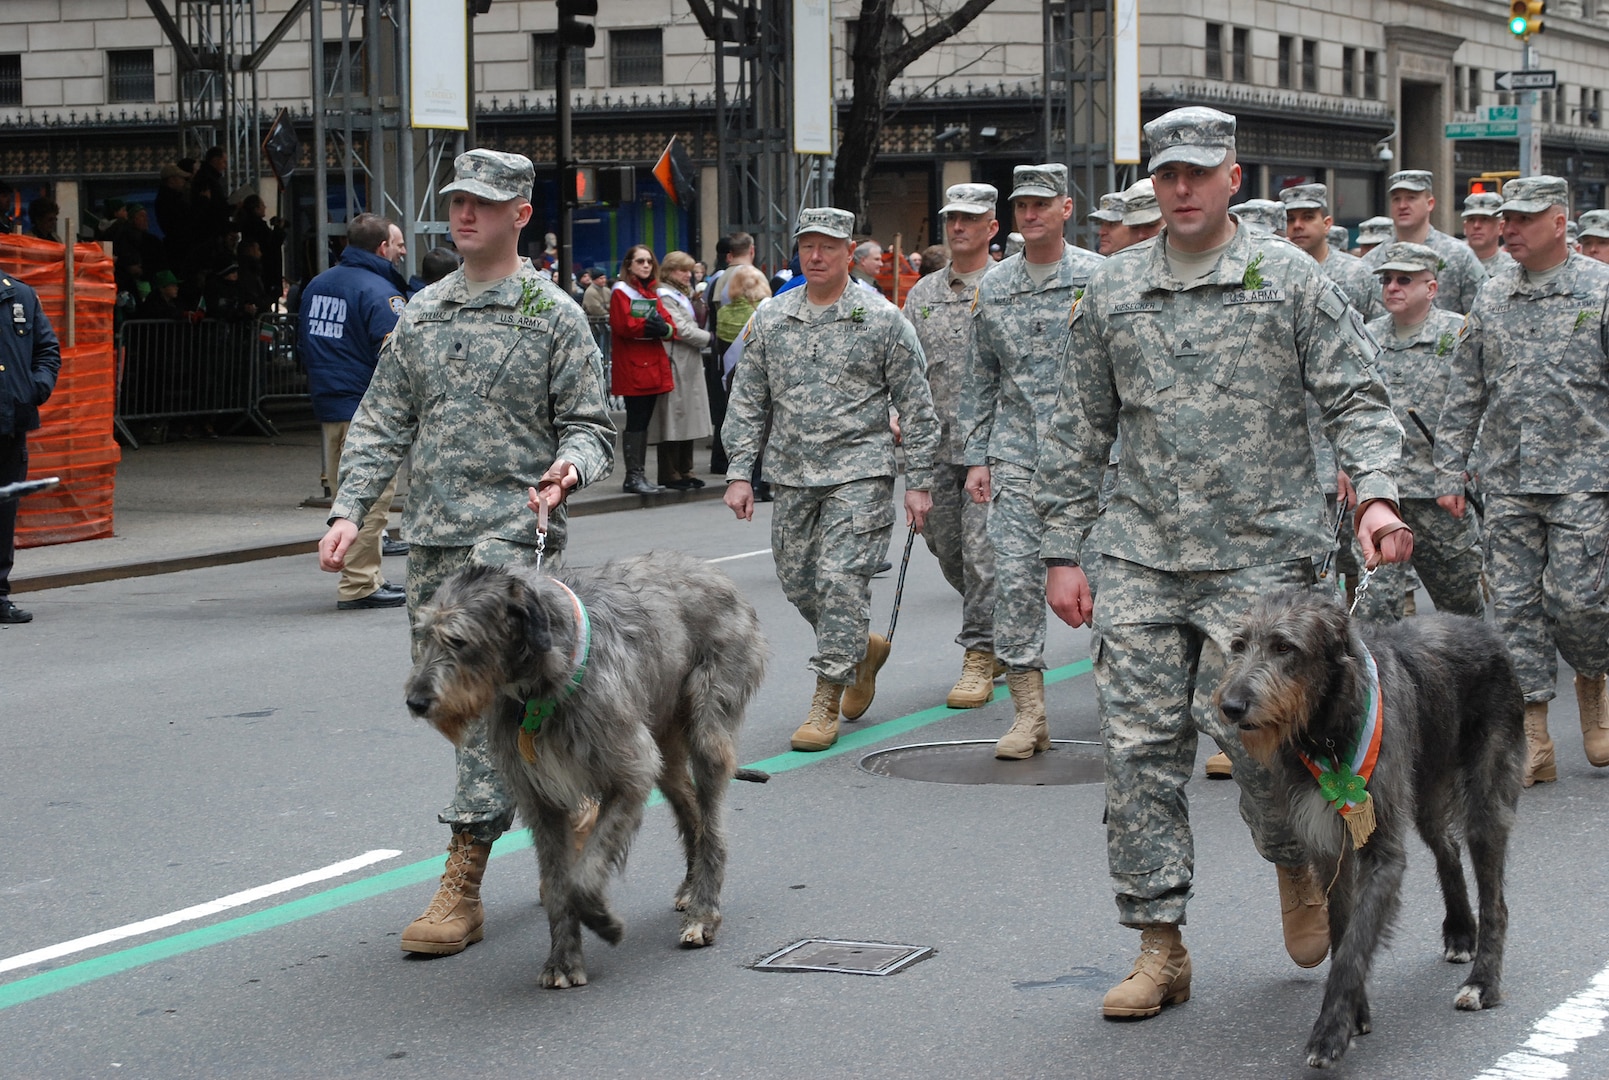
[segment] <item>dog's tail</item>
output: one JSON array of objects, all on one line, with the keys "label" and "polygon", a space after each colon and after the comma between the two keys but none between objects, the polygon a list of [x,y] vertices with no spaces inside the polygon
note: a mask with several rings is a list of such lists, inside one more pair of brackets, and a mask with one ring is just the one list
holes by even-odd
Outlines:
[{"label": "dog's tail", "polygon": [[769,773],[758,769],[739,767],[734,774],[734,779],[758,783],[767,783],[771,777]]}]

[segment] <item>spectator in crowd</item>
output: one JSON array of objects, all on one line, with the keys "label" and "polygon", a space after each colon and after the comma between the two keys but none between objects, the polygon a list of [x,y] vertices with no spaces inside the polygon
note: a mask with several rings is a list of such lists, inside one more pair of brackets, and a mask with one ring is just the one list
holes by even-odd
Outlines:
[{"label": "spectator in crowd", "polygon": [[[12,314],[8,331],[0,335],[0,486],[26,480],[28,471],[27,433],[40,426],[39,409],[52,394],[60,367],[60,352],[57,339],[33,289],[11,276],[0,274],[0,309]],[[10,574],[13,566],[17,501],[0,501],[0,623],[18,624],[30,622],[33,616],[10,601]]]},{"label": "spectator in crowd", "polygon": [[648,427],[660,397],[674,388],[670,359],[661,343],[674,333],[658,301],[658,262],[651,249],[641,244],[630,247],[623,258],[620,277],[612,288],[609,311],[611,333],[611,393],[625,398],[626,426],[620,437],[627,472],[621,490],[642,495],[655,494],[663,490],[646,479],[645,468]]},{"label": "spectator in crowd", "polygon": [[876,280],[882,270],[883,250],[880,244],[874,241],[864,241],[854,248],[851,278],[856,284],[869,291],[881,294]]},{"label": "spectator in crowd", "polygon": [[[705,366],[705,379],[710,405],[712,429],[710,473],[724,476],[728,462],[720,434],[726,413],[730,383],[723,365],[725,353],[753,310],[752,303],[747,309],[731,313],[723,323],[721,313],[724,306],[732,301],[729,288],[733,269],[742,266],[754,268],[754,238],[746,232],[735,232],[717,241],[717,259],[723,260],[722,269],[711,278],[705,291],[707,303],[706,325],[714,334],[713,350]],[[772,290],[768,287],[764,293],[769,298]]]},{"label": "spectator in crowd", "polygon": [[28,210],[30,222],[29,235],[36,238],[61,243],[61,239],[57,234],[59,218],[59,205],[51,199],[42,197],[31,200]]},{"label": "spectator in crowd", "polygon": [[608,317],[610,296],[610,283],[606,270],[600,267],[594,267],[590,272],[592,281],[582,296],[582,307],[588,316],[596,318]]},{"label": "spectator in crowd", "polygon": [[214,273],[208,274],[203,293],[206,313],[209,318],[233,322],[240,322],[252,320],[258,314],[258,298],[251,291],[249,285],[241,280],[241,268],[239,262],[231,262]]},{"label": "spectator in crowd", "polygon": [[184,320],[187,316],[187,309],[180,303],[180,283],[177,274],[170,270],[160,270],[153,275],[151,291],[137,307],[136,318],[144,320]]},{"label": "spectator in crowd", "polygon": [[687,252],[669,252],[659,267],[659,305],[669,320],[674,335],[662,343],[671,361],[673,386],[656,408],[649,427],[648,442],[658,445],[658,483],[666,488],[683,490],[706,486],[694,470],[694,441],[711,436],[709,401],[703,375],[703,354],[713,338],[700,319],[703,301],[695,295],[692,286],[693,259]]},{"label": "spectator in crowd", "polygon": [[207,150],[190,183],[190,200],[194,223],[193,246],[202,246],[224,234],[229,229],[231,214],[226,183],[228,159],[223,147],[213,146]]},{"label": "spectator in crowd", "polygon": [[[727,271],[723,285],[727,300],[718,318],[721,323],[717,330],[717,335],[730,331],[733,340],[718,352],[724,402],[741,360],[743,347],[742,332],[752,315],[772,297],[772,291],[763,272],[751,264],[736,264]],[[763,477],[765,438],[763,434],[750,475],[750,482],[756,502],[770,502],[772,498],[771,486]],[[797,280],[805,281],[801,273]],[[717,444],[721,438],[717,432]]]},{"label": "spectator in crowd", "polygon": [[923,274],[923,254],[919,251],[913,251],[906,256],[906,260],[911,270],[919,275]]},{"label": "spectator in crowd", "polygon": [[419,273],[408,282],[408,292],[410,296],[420,291],[428,285],[440,280],[459,267],[459,258],[455,252],[445,247],[436,247],[427,252],[420,261]]},{"label": "spectator in crowd", "polygon": [[950,261],[947,249],[942,244],[934,244],[926,248],[920,253],[921,263],[921,273],[923,278],[947,267]]},{"label": "spectator in crowd", "polygon": [[265,291],[276,301],[283,292],[284,246],[288,231],[288,223],[278,216],[269,217],[267,205],[260,195],[253,193],[244,198],[234,220],[235,228],[239,232],[242,244],[253,242],[257,244],[260,252],[261,268],[260,275]]},{"label": "spectator in crowd", "polygon": [[129,227],[116,244],[114,254],[119,255],[129,252],[138,254],[148,273],[168,266],[165,247],[160,239],[149,231],[150,216],[146,206],[137,203],[131,205],[129,211]]},{"label": "spectator in crowd", "polygon": [[695,261],[692,273],[692,285],[696,294],[702,291],[707,275],[705,264],[701,261]]},{"label": "spectator in crowd", "polygon": [[162,165],[160,173],[160,185],[156,194],[155,207],[156,221],[162,233],[166,254],[165,266],[176,270],[185,264],[191,245],[191,216],[188,196],[189,174],[175,162]]},{"label": "spectator in crowd", "polygon": [[[393,265],[393,243],[401,234],[394,224],[379,215],[364,213],[354,217],[348,228],[348,243],[338,264],[313,279],[301,294],[297,346],[307,371],[314,412],[323,425],[325,472],[335,471],[337,483],[345,479],[342,456],[351,422],[374,374],[381,350],[405,305],[406,286]],[[341,610],[401,607],[406,601],[405,591],[385,581],[382,571],[382,539],[396,488],[393,476],[376,497],[341,565],[336,607]]]}]

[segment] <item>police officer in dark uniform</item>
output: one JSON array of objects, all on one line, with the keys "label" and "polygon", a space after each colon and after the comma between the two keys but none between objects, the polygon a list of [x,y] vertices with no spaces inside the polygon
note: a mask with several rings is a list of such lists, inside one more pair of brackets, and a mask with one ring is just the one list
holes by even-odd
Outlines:
[{"label": "police officer in dark uniform", "polygon": [[[60,367],[60,353],[57,338],[33,289],[8,275],[0,274],[0,411],[0,486],[23,481],[28,473],[27,432],[40,427],[39,408],[52,394]],[[17,502],[0,500],[0,623],[27,623],[33,616],[10,602],[10,574],[13,564]]]}]

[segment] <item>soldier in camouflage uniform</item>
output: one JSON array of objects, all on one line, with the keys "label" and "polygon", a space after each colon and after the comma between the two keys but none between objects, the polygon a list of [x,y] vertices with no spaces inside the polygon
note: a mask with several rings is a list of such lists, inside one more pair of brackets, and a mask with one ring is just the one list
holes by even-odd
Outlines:
[{"label": "soldier in camouflage uniform", "polygon": [[1598,209],[1588,211],[1582,214],[1579,220],[1578,240],[1580,253],[1601,262],[1609,262],[1609,210]]},{"label": "soldier in camouflage uniform", "polygon": [[[1387,182],[1395,240],[1422,244],[1436,250],[1444,263],[1438,272],[1437,307],[1464,314],[1469,311],[1477,290],[1487,276],[1480,262],[1468,245],[1436,229],[1429,221],[1436,202],[1432,194],[1433,174],[1423,170],[1403,170],[1392,175]],[[1376,271],[1383,258],[1383,245],[1370,251],[1363,257],[1371,272]]]},{"label": "soldier in camouflage uniform", "polygon": [[1002,261],[979,285],[974,310],[976,348],[968,370],[963,397],[967,489],[977,503],[989,503],[988,530],[996,557],[995,653],[1005,666],[1015,712],[1012,727],[996,742],[996,758],[1025,759],[1050,748],[1043,684],[1045,628],[1044,577],[1038,558],[1040,523],[1032,504],[1030,487],[1038,459],[1041,428],[1055,406],[1068,314],[1102,257],[1064,241],[1063,224],[1073,213],[1064,164],[1017,166],[1011,198],[1016,225],[1026,239],[1023,251]]},{"label": "soldier in camouflage uniform", "polygon": [[974,502],[965,492],[966,469],[960,427],[961,384],[975,340],[971,306],[983,276],[994,266],[987,249],[999,226],[996,217],[997,189],[985,184],[960,184],[949,187],[941,214],[951,258],[945,269],[925,276],[908,292],[903,311],[914,327],[926,359],[928,380],[940,431],[933,469],[932,506],[922,533],[929,549],[937,558],[947,580],[963,598],[961,631],[955,641],[965,649],[961,675],[945,701],[950,708],[977,708],[989,702],[997,669],[994,648],[995,579],[993,554],[987,533],[988,506]]},{"label": "soldier in camouflage uniform", "polygon": [[1282,190],[1279,195],[1286,212],[1286,237],[1313,257],[1328,278],[1339,286],[1354,308],[1366,316],[1379,301],[1378,283],[1360,259],[1332,246],[1329,234],[1334,221],[1329,211],[1327,185],[1315,183],[1291,186]]},{"label": "soldier in camouflage uniform", "polygon": [[1251,229],[1273,235],[1283,237],[1285,233],[1287,222],[1284,206],[1276,201],[1264,199],[1248,199],[1232,208],[1232,212]]},{"label": "soldier in camouflage uniform", "polygon": [[899,412],[906,468],[906,523],[920,532],[930,508],[933,459],[939,433],[917,334],[892,303],[849,282],[854,214],[825,206],[802,211],[795,234],[805,284],[760,307],[743,331],[743,359],[737,370],[721,437],[729,457],[725,503],[742,520],[752,520],[754,500],[748,476],[765,438],[766,470],[775,491],[771,537],[777,575],[785,595],[816,631],[816,651],[809,662],[818,679],[806,720],[792,735],[794,750],[823,751],[837,741],[840,709],[851,719],[863,714],[874,696],[876,670],[887,657],[887,641],[873,652],[869,636],[871,579],[888,548],[894,522],[895,447],[887,410],[890,400]]},{"label": "soldier in camouflage uniform", "polygon": [[1484,617],[1478,530],[1473,515],[1453,519],[1436,504],[1437,485],[1431,441],[1439,420],[1453,354],[1464,319],[1457,314],[1433,307],[1439,255],[1428,246],[1396,242],[1388,245],[1378,272],[1382,280],[1382,303],[1387,313],[1367,324],[1381,350],[1375,367],[1390,392],[1394,409],[1405,434],[1402,462],[1395,475],[1399,487],[1401,515],[1414,531],[1414,555],[1411,564],[1380,566],[1355,608],[1358,616],[1383,622],[1403,617],[1407,569],[1416,569],[1438,610],[1478,618]]},{"label": "soldier in camouflage uniform", "polygon": [[1466,197],[1461,217],[1463,223],[1466,243],[1475,254],[1489,277],[1513,264],[1514,260],[1499,244],[1502,228],[1500,209],[1503,197],[1495,192],[1473,192]]},{"label": "soldier in camouflage uniform", "polygon": [[1559,652],[1573,669],[1587,758],[1595,767],[1609,766],[1609,704],[1604,683],[1609,660],[1609,341],[1609,267],[1567,249],[1565,227],[1568,192],[1565,180],[1550,176],[1519,177],[1504,185],[1502,209],[1505,244],[1517,262],[1483,285],[1455,351],[1436,438],[1439,502],[1458,518],[1466,512],[1464,487],[1474,475],[1485,500],[1485,564],[1497,623],[1511,652],[1525,697],[1528,752],[1523,783],[1556,780],[1555,750],[1547,728],[1547,702],[1554,697]]},{"label": "soldier in camouflage uniform", "polygon": [[[1207,108],[1174,109],[1146,125],[1151,171],[1166,226],[1158,239],[1115,256],[1098,269],[1072,315],[1059,401],[1049,421],[1033,494],[1045,522],[1042,547],[1051,608],[1072,626],[1094,621],[1099,637],[1095,666],[1105,748],[1109,863],[1122,924],[1142,929],[1140,960],[1102,1004],[1108,1017],[1146,1017],[1188,997],[1192,972],[1180,934],[1193,874],[1193,848],[1184,790],[1202,731],[1231,754],[1243,813],[1262,857],[1277,864],[1287,950],[1304,967],[1320,963],[1329,949],[1324,887],[1307,868],[1306,852],[1273,802],[1273,781],[1210,702],[1234,623],[1259,596],[1283,587],[1306,587],[1329,540],[1304,415],[1306,393],[1320,402],[1324,427],[1362,498],[1360,532],[1382,538],[1386,559],[1408,558],[1412,545],[1395,512],[1393,478],[1403,437],[1383,387],[1370,372],[1375,349],[1343,293],[1295,246],[1257,234],[1228,214],[1241,174],[1234,157],[1235,117]],[[1097,488],[1121,413],[1125,444],[1115,496],[1097,515]],[[1093,605],[1083,565],[1099,562],[1099,605]]]},{"label": "soldier in camouflage uniform", "polygon": [[1097,221],[1098,239],[1098,252],[1104,256],[1122,249],[1126,233],[1122,226],[1124,210],[1124,197],[1122,192],[1112,192],[1101,195],[1098,207],[1087,214],[1087,220]]},{"label": "soldier in camouflage uniform", "polygon": [[1382,244],[1391,242],[1394,238],[1392,220],[1386,217],[1374,217],[1360,222],[1358,230],[1357,246],[1361,254],[1360,257],[1365,257]]},{"label": "soldier in camouflage uniform", "polygon": [[[456,180],[441,190],[451,196],[450,223],[464,266],[413,297],[386,343],[343,450],[343,474],[319,553],[324,570],[339,570],[352,538],[408,451],[413,450],[413,472],[402,531],[411,548],[406,589],[411,622],[449,574],[468,565],[534,561],[537,539],[536,499],[553,511],[545,544],[547,565],[556,566],[565,545],[565,493],[610,474],[615,436],[607,405],[601,357],[581,309],[517,253],[518,232],[530,218],[534,165],[523,156],[477,148],[456,158]],[[491,764],[483,730],[479,725],[456,752],[457,782],[453,803],[438,816],[454,830],[446,871],[431,906],[402,935],[403,950],[430,955],[455,954],[483,936],[479,885],[492,844],[513,822],[513,802]]]},{"label": "soldier in camouflage uniform", "polygon": [[1350,240],[1350,233],[1344,226],[1332,225],[1328,235],[1329,245],[1333,251],[1349,254]]}]

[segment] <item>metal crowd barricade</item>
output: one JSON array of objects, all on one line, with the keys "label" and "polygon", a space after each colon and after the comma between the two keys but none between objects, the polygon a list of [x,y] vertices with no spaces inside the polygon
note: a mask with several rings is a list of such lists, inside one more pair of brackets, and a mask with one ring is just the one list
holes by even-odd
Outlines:
[{"label": "metal crowd barricade", "polygon": [[608,317],[587,315],[589,327],[602,355],[606,388],[610,384],[611,376],[611,351],[612,337]]},{"label": "metal crowd barricade", "polygon": [[252,420],[260,427],[274,427],[262,409],[266,403],[309,402],[310,396],[306,373],[299,363],[296,349],[297,341],[298,316],[295,312],[265,314],[258,322],[257,346],[253,354],[254,364],[253,399],[250,412]]}]

